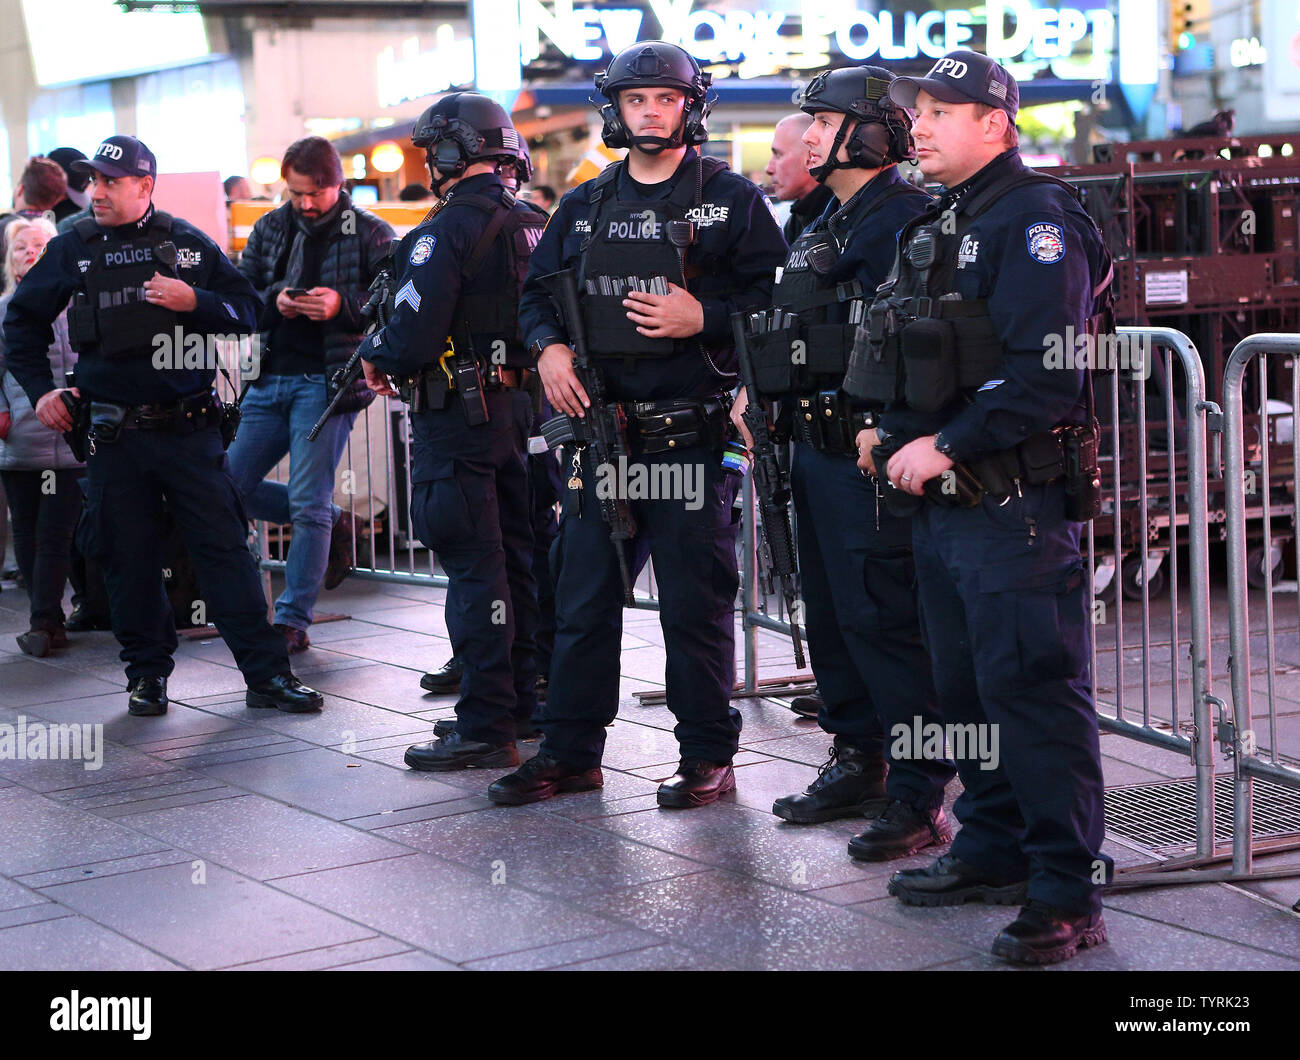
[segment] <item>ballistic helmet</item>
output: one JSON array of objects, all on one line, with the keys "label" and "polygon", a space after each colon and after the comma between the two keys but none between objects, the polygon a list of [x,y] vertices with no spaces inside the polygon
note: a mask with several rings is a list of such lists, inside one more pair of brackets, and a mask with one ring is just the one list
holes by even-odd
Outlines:
[{"label": "ballistic helmet", "polygon": [[[846,114],[825,163],[808,171],[822,183],[830,172],[839,168],[859,168],[874,169],[893,163],[915,160],[915,148],[911,133],[911,115],[890,98],[889,89],[895,75],[879,66],[857,66],[825,71],[815,77],[799,97],[800,109],[812,115],[825,110]],[[837,161],[841,143],[846,146],[847,161]]]},{"label": "ballistic helmet", "polygon": [[[713,75],[702,71],[694,57],[683,48],[663,41],[650,41],[633,44],[616,55],[607,69],[595,75],[595,87],[608,101],[602,104],[594,100],[604,120],[601,140],[610,148],[635,147],[652,154],[671,148],[696,145],[705,142],[708,136],[704,123],[712,102],[707,97]],[[682,123],[669,137],[649,136],[632,136],[622,118],[617,94],[626,88],[671,87],[685,92],[686,100]]]},{"label": "ballistic helmet", "polygon": [[445,96],[422,113],[412,129],[412,143],[425,149],[433,179],[432,189],[438,196],[447,181],[461,176],[471,163],[490,160],[518,161],[522,154],[521,140],[504,108],[492,99],[477,93],[457,92]]}]

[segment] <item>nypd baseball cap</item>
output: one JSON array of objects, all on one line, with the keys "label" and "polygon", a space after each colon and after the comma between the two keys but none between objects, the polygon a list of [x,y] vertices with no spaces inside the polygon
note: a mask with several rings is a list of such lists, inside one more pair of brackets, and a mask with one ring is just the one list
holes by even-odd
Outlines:
[{"label": "nypd baseball cap", "polygon": [[970,50],[961,49],[950,52],[938,60],[924,78],[899,77],[890,84],[890,97],[897,104],[908,109],[915,109],[917,95],[922,90],[940,101],[951,103],[983,103],[1005,110],[1013,120],[1018,112],[1019,94],[1017,82],[1005,68],[987,56]]},{"label": "nypd baseball cap", "polygon": [[90,175],[90,171],[95,171],[111,177],[146,176],[157,178],[156,158],[151,150],[143,143],[134,137],[126,135],[115,135],[106,139],[98,146],[90,160],[71,162],[70,168],[75,172]]}]

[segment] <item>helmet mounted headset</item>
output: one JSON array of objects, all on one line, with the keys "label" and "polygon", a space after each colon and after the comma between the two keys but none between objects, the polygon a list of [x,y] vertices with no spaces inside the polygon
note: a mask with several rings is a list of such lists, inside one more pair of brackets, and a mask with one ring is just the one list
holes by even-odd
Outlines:
[{"label": "helmet mounted headset", "polygon": [[[915,161],[915,147],[911,132],[911,115],[889,98],[889,86],[895,75],[881,67],[861,66],[825,71],[813,79],[799,96],[799,108],[810,115],[828,110],[846,115],[823,164],[809,169],[810,174],[821,184],[836,169],[858,168],[875,169],[902,161]],[[840,146],[846,146],[847,160],[839,160]]]},{"label": "helmet mounted headset", "polygon": [[[663,41],[641,42],[623,50],[612,60],[608,69],[595,75],[595,87],[607,102],[593,98],[589,102],[598,107],[604,123],[601,134],[603,143],[610,148],[634,147],[648,154],[657,154],[665,150],[704,143],[709,136],[704,124],[713,101],[707,97],[712,83],[712,74],[703,72],[695,58],[683,48]],[[682,120],[669,136],[632,135],[621,114],[618,95],[623,89],[666,87],[682,90],[686,98]]]},{"label": "helmet mounted headset", "polygon": [[504,108],[492,99],[476,93],[459,92],[447,95],[426,109],[416,121],[412,130],[412,144],[425,149],[431,176],[431,191],[441,198],[446,182],[459,179],[472,163],[497,161],[518,162],[524,157],[521,140]]}]

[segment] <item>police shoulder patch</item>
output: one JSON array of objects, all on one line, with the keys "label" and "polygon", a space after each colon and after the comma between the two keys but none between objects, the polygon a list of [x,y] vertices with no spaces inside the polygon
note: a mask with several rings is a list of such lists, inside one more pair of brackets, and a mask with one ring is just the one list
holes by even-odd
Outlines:
[{"label": "police shoulder patch", "polygon": [[428,260],[436,244],[436,237],[432,235],[423,235],[415,243],[410,254],[410,265],[419,266]]},{"label": "police shoulder patch", "polygon": [[1043,264],[1051,264],[1063,259],[1065,252],[1065,243],[1063,229],[1054,223],[1040,222],[1028,226],[1026,230],[1027,249],[1031,257]]}]

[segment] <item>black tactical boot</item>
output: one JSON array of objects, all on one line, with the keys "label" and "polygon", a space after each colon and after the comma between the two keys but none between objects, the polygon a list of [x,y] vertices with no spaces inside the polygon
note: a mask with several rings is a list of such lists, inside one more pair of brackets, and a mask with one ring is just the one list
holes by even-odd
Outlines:
[{"label": "black tactical boot", "polygon": [[251,708],[274,708],[286,713],[300,713],[320,710],[323,704],[323,696],[318,692],[300,684],[292,674],[283,674],[247,688],[246,705]]},{"label": "black tactical boot", "polygon": [[926,847],[945,844],[952,840],[952,831],[941,806],[927,812],[897,800],[893,800],[867,830],[849,841],[848,850],[853,859],[869,861],[883,861],[908,856]]},{"label": "black tactical boot", "polygon": [[465,739],[455,730],[429,743],[414,745],[405,750],[404,761],[409,768],[422,771],[453,771],[471,768],[514,767],[520,762],[514,743],[499,746]]},{"label": "black tactical boot", "polygon": [[548,799],[560,793],[594,790],[603,787],[603,775],[599,767],[583,770],[562,763],[548,755],[543,751],[525,763],[515,772],[501,778],[489,786],[487,793],[490,800],[499,805],[522,805]]},{"label": "black tactical boot", "polygon": [[994,955],[1011,962],[1036,965],[1056,963],[1071,959],[1079,949],[1106,943],[1107,936],[1102,913],[1076,916],[1031,899],[1018,917],[996,937],[991,950]]},{"label": "black tactical boot", "polygon": [[947,853],[923,869],[904,870],[893,874],[888,885],[888,893],[899,898],[904,904],[923,906],[939,906],[960,905],[968,901],[982,901],[989,904],[1006,905],[1020,904],[1027,900],[1027,881],[993,877]]},{"label": "black tactical boot", "polygon": [[734,790],[735,786],[734,772],[730,763],[717,763],[695,758],[681,759],[677,773],[660,784],[657,793],[658,806],[668,808],[689,808],[707,805],[717,800],[721,795]]},{"label": "black tactical boot", "polygon": [[880,813],[886,804],[885,785],[887,766],[882,756],[870,756],[837,740],[830,750],[830,756],[820,769],[817,777],[803,793],[781,797],[775,801],[771,812],[783,819],[795,823],[814,823],[845,817],[871,816]]},{"label": "black tactical boot", "polygon": [[424,674],[420,681],[420,687],[427,691],[437,693],[447,693],[459,691],[463,674],[463,668],[459,659],[453,656],[439,670]]},{"label": "black tactical boot", "polygon": [[143,676],[130,682],[128,708],[129,714],[136,716],[159,716],[167,713],[169,701],[167,695],[167,678],[162,676]]},{"label": "black tactical boot", "polygon": [[807,695],[797,696],[791,699],[789,706],[794,713],[804,718],[816,719],[823,704],[822,696],[815,690]]}]

